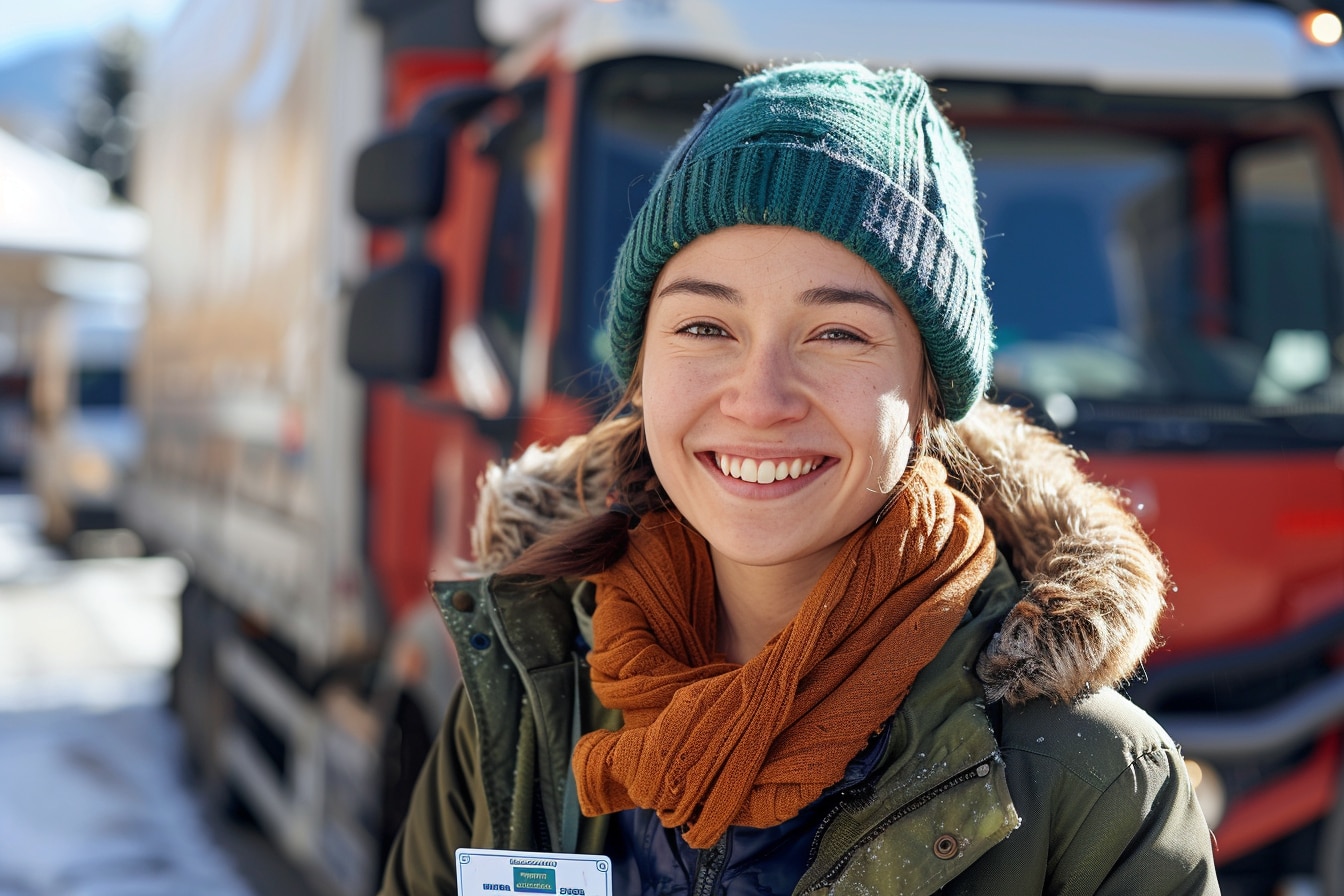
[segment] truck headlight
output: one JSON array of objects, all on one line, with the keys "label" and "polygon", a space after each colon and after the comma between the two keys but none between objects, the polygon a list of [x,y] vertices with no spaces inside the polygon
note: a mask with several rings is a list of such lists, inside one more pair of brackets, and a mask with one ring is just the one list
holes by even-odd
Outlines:
[{"label": "truck headlight", "polygon": [[1305,36],[1314,43],[1321,46],[1335,46],[1344,36],[1344,25],[1336,14],[1328,10],[1322,9],[1315,9],[1303,13],[1300,18],[1300,23]]}]

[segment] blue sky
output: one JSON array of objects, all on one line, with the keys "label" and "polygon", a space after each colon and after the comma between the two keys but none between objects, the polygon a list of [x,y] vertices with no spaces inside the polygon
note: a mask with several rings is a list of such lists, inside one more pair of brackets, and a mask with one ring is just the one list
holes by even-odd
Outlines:
[{"label": "blue sky", "polygon": [[19,57],[40,46],[84,36],[95,36],[108,27],[129,22],[151,32],[159,31],[170,19],[184,0],[0,0],[0,63]]}]

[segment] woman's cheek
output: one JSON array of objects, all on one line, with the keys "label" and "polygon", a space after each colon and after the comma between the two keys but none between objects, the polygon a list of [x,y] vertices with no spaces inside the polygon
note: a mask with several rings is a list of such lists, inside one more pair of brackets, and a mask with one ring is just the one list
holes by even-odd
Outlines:
[{"label": "woman's cheek", "polygon": [[885,494],[893,491],[908,467],[913,449],[913,437],[914,423],[911,405],[896,395],[885,395],[877,404],[877,427],[874,440],[874,470],[876,474],[878,490]]}]

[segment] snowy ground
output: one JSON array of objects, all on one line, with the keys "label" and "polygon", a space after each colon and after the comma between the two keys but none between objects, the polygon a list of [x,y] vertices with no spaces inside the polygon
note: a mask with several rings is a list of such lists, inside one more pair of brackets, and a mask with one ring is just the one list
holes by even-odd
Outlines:
[{"label": "snowy ground", "polygon": [[183,569],[169,558],[65,561],[38,543],[34,531],[36,509],[27,495],[0,492],[0,896],[249,896],[254,892],[206,827],[200,805],[187,787],[179,729],[164,705],[168,670],[178,650],[177,596],[183,582]]}]

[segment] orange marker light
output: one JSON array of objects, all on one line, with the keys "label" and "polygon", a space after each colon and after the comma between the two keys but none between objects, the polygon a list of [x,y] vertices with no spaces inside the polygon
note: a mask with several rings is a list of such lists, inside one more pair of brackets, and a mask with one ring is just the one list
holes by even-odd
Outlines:
[{"label": "orange marker light", "polygon": [[1332,46],[1338,43],[1344,35],[1344,25],[1335,13],[1325,10],[1313,10],[1302,15],[1300,19],[1301,25],[1306,36],[1313,42],[1322,46]]}]

